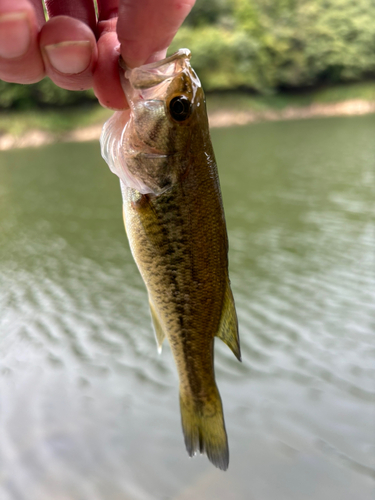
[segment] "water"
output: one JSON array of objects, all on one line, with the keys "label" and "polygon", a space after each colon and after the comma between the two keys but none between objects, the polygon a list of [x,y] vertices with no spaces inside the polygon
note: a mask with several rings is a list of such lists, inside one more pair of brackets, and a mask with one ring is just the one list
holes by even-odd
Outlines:
[{"label": "water", "polygon": [[131,257],[121,220],[121,202],[118,182],[99,157],[99,144],[61,144],[38,149],[0,153],[0,500],[190,500],[194,498],[236,500],[371,500],[375,493],[375,313],[373,192],[375,156],[375,116],[265,124],[213,131],[229,231],[231,280],[239,315],[243,361],[240,365],[225,345],[216,341],[216,371],[224,406],[231,453],[230,469],[226,473],[216,470],[205,457],[187,458],[181,433],[175,368],[167,344],[159,357],[151,328],[145,290]]}]

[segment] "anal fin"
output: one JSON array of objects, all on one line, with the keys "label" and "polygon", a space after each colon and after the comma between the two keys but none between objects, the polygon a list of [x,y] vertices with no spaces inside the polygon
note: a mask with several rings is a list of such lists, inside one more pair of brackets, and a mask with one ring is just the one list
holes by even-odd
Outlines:
[{"label": "anal fin", "polygon": [[157,314],[154,306],[150,300],[149,302],[150,310],[156,338],[158,347],[158,352],[161,353],[162,349],[162,344],[165,338],[165,334],[163,329],[161,325]]},{"label": "anal fin", "polygon": [[238,323],[232,291],[228,280],[225,293],[222,314],[219,328],[216,336],[222,340],[232,351],[238,360],[241,361],[241,355],[238,330]]}]

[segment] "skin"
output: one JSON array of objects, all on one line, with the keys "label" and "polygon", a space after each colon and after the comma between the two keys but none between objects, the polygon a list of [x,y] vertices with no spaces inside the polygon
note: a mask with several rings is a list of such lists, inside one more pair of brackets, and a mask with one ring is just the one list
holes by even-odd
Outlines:
[{"label": "skin", "polygon": [[98,100],[103,106],[115,109],[126,109],[127,103],[120,82],[118,72],[118,59],[120,52],[129,67],[135,67],[150,61],[163,58],[172,39],[194,4],[195,0],[158,0],[156,9],[154,0],[98,0],[98,19],[96,19],[93,0],[46,0],[49,21],[45,21],[41,0],[0,0],[0,79],[5,81],[25,84],[37,82],[48,76],[60,87],[71,90],[81,90],[93,87]]},{"label": "skin", "polygon": [[[185,61],[183,70],[174,77],[165,91],[165,84],[151,87],[152,93],[149,100],[143,91],[156,75],[143,72],[128,82],[125,88],[131,103],[131,117],[126,129],[122,159],[131,175],[142,181],[145,193],[123,185],[124,221],[132,252],[148,291],[151,311],[159,344],[167,337],[176,363],[180,381],[180,404],[186,447],[191,456],[198,451],[207,453],[209,459],[218,467],[224,470],[228,467],[229,454],[220,396],[216,385],[214,371],[214,336],[220,336],[240,359],[236,316],[228,275],[228,242],[217,169],[210,138],[203,90],[185,55],[180,55]],[[187,120],[175,121],[169,111],[169,104],[174,97],[184,95],[192,105]],[[113,119],[119,122],[118,135],[122,132],[121,114]],[[133,86],[142,88],[135,91]]]}]

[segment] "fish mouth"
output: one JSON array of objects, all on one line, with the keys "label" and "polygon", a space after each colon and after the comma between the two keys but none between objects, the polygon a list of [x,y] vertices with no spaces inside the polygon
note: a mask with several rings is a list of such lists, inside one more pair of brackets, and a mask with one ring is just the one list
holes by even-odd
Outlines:
[{"label": "fish mouth", "polygon": [[164,59],[131,69],[127,67],[120,55],[119,65],[124,72],[125,79],[130,83],[133,89],[148,89],[153,87],[180,74],[186,67],[191,57],[191,52],[187,49],[181,49],[170,56]]}]

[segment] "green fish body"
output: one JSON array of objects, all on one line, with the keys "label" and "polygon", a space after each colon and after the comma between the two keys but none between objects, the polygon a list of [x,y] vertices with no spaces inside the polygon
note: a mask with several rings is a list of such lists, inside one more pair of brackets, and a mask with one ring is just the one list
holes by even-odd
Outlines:
[{"label": "green fish body", "polygon": [[180,383],[180,407],[186,447],[190,457],[197,452],[205,453],[213,464],[223,470],[228,468],[229,454],[221,400],[215,381],[214,368],[214,337],[218,336],[228,345],[240,361],[240,352],[237,319],[228,273],[228,242],[217,168],[210,138],[204,96],[200,83],[189,62],[190,53],[183,49],[167,59],[126,72],[125,92],[131,107],[130,113],[115,114],[105,126],[102,138],[103,155],[112,169],[120,178],[123,197],[123,210],[125,226],[133,255],[148,291],[150,309],[159,349],[165,337],[168,339],[177,367]]}]

